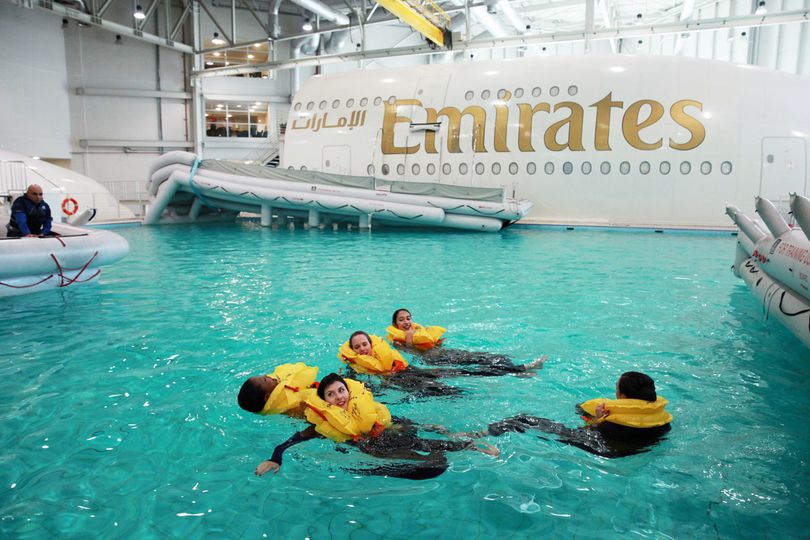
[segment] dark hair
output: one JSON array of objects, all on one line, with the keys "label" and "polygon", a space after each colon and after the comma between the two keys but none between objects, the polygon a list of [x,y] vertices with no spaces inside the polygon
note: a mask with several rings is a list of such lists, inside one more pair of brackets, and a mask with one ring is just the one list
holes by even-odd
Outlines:
[{"label": "dark hair", "polygon": [[392,316],[392,326],[393,324],[396,328],[396,319],[399,312],[404,311],[411,315],[411,313],[408,309],[404,308],[400,308],[396,310],[395,311]]},{"label": "dark hair", "polygon": [[365,336],[371,345],[372,341],[370,337],[366,332],[362,331],[357,331],[353,333],[352,333],[348,341],[349,347],[353,350],[352,346],[352,342],[353,338],[358,336],[359,335]]},{"label": "dark hair", "polygon": [[255,377],[251,377],[243,383],[238,395],[238,404],[243,409],[253,413],[258,413],[262,411],[266,402],[266,393],[256,382]]},{"label": "dark hair", "polygon": [[618,384],[618,389],[619,393],[630,399],[639,399],[652,402],[656,401],[657,396],[653,379],[647,375],[639,372],[632,371],[623,373],[620,377]]},{"label": "dark hair", "polygon": [[339,375],[335,373],[330,373],[321,380],[318,386],[317,390],[317,394],[320,399],[325,400],[324,396],[326,387],[336,382],[342,383],[348,390],[348,386],[344,378]]}]

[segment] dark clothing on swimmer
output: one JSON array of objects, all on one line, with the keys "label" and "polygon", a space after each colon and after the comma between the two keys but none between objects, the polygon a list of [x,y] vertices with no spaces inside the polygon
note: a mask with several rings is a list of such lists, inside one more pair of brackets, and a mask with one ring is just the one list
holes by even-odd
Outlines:
[{"label": "dark clothing on swimmer", "polygon": [[[394,417],[392,425],[385,429],[379,437],[370,437],[355,441],[346,442],[369,456],[391,460],[405,460],[365,469],[350,469],[351,472],[363,475],[384,476],[418,480],[436,477],[445,471],[448,465],[444,452],[465,450],[473,447],[472,441],[445,440],[439,439],[426,439],[418,437],[416,425],[411,420]],[[312,428],[296,433],[286,441],[276,447],[270,460],[281,465],[284,451],[294,445],[318,436]]]},{"label": "dark clothing on swimmer", "polygon": [[456,349],[448,349],[441,346],[424,351],[418,351],[422,362],[429,365],[440,366],[477,366],[474,368],[462,370],[460,375],[489,376],[498,376],[528,372],[526,366],[514,363],[508,356],[484,352],[467,351]]},{"label": "dark clothing on swimmer", "polygon": [[14,200],[11,209],[11,218],[7,226],[7,235],[10,237],[22,237],[30,234],[46,236],[50,234],[52,221],[51,213],[49,205],[43,200],[37,203],[30,200],[25,194]]},{"label": "dark clothing on swimmer", "polygon": [[[419,399],[429,397],[451,397],[463,395],[463,391],[459,388],[445,384],[438,379],[442,376],[458,376],[458,372],[453,372],[449,375],[447,370],[431,369],[423,369],[410,365],[406,370],[386,375],[367,377],[365,383],[374,394],[384,395],[387,389],[396,389],[407,392],[409,399]],[[348,376],[356,379],[361,378],[362,375],[349,368]]]},{"label": "dark clothing on swimmer", "polygon": [[605,422],[592,427],[569,428],[559,423],[543,418],[526,415],[518,415],[489,425],[488,434],[496,436],[509,432],[523,433],[529,430],[535,430],[554,435],[558,441],[587,451],[600,456],[610,458],[624,457],[648,451],[655,444],[664,438],[671,428],[670,424],[647,428],[636,428]]}]

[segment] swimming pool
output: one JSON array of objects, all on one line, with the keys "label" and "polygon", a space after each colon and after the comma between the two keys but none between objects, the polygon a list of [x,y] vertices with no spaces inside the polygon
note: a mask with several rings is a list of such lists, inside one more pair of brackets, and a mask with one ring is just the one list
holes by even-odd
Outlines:
[{"label": "swimming pool", "polygon": [[[84,537],[125,538],[479,538],[532,536],[594,538],[614,536],[724,538],[801,536],[810,527],[806,425],[810,408],[805,386],[810,370],[808,349],[778,324],[765,322],[754,297],[730,272],[735,240],[729,236],[510,229],[498,234],[266,230],[247,220],[238,224],[118,229],[131,242],[130,256],[102,273],[100,284],[5,299],[0,304],[6,316],[0,340],[0,376],[5,384],[0,399],[0,536],[8,538]],[[433,480],[415,481],[357,476],[345,470],[370,460],[357,452],[339,453],[330,441],[311,441],[290,449],[277,476],[254,477],[253,468],[302,424],[288,418],[252,416],[236,407],[236,393],[246,376],[270,371],[279,363],[302,360],[321,367],[321,376],[339,367],[336,350],[352,330],[364,328],[382,335],[395,307],[410,307],[417,322],[447,326],[450,347],[504,352],[523,362],[547,353],[552,357],[537,377],[460,378],[447,381],[466,390],[464,398],[410,401],[394,391],[385,396],[394,414],[459,430],[475,429],[521,411],[578,426],[574,403],[611,394],[618,374],[631,369],[651,374],[675,418],[670,438],[646,454],[608,461],[529,432],[485,439],[502,450],[500,459],[469,452],[448,453],[451,469]]]}]

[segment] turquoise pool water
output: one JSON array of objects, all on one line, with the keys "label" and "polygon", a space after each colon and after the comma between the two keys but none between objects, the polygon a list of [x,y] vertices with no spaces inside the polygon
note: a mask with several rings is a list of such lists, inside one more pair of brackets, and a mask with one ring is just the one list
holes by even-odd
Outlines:
[{"label": "turquoise pool water", "polygon": [[[722,538],[799,537],[808,531],[808,438],[810,353],[784,329],[764,320],[756,300],[730,272],[735,240],[729,236],[512,229],[496,234],[264,230],[253,221],[227,225],[119,229],[132,245],[129,257],[104,271],[99,284],[1,300],[5,317],[0,346],[0,537],[5,538],[492,538],[563,537]],[[337,348],[355,328],[383,333],[394,307],[409,306],[418,322],[446,325],[451,347],[507,353],[523,362],[547,353],[551,358],[537,377],[461,378],[447,381],[466,390],[463,399],[408,401],[394,391],[386,395],[394,414],[459,430],[475,429],[521,411],[578,426],[574,403],[611,393],[620,372],[639,369],[652,375],[676,419],[669,439],[645,454],[610,461],[529,433],[486,438],[502,450],[500,459],[469,452],[449,453],[450,469],[436,479],[419,481],[357,476],[345,470],[370,461],[355,450],[342,454],[328,441],[311,441],[288,450],[282,470],[276,476],[254,477],[253,468],[302,424],[290,419],[252,416],[237,408],[235,395],[246,376],[270,371],[278,363],[301,360],[320,366],[322,374],[338,368]]]}]

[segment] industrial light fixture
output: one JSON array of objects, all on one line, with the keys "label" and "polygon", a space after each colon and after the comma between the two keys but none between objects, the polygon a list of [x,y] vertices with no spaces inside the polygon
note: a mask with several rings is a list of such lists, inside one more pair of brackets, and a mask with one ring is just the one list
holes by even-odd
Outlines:
[{"label": "industrial light fixture", "polygon": [[758,6],[755,12],[756,15],[763,15],[767,14],[767,9],[764,0],[760,0],[758,4]]},{"label": "industrial light fixture", "polygon": [[313,30],[313,27],[309,18],[305,18],[302,28],[304,31],[309,32]]},{"label": "industrial light fixture", "polygon": [[141,5],[136,5],[135,10],[133,14],[133,17],[138,20],[142,20],[145,19],[145,14]]},{"label": "industrial light fixture", "polygon": [[212,44],[219,46],[220,45],[224,45],[225,41],[220,37],[218,32],[213,32]]}]

